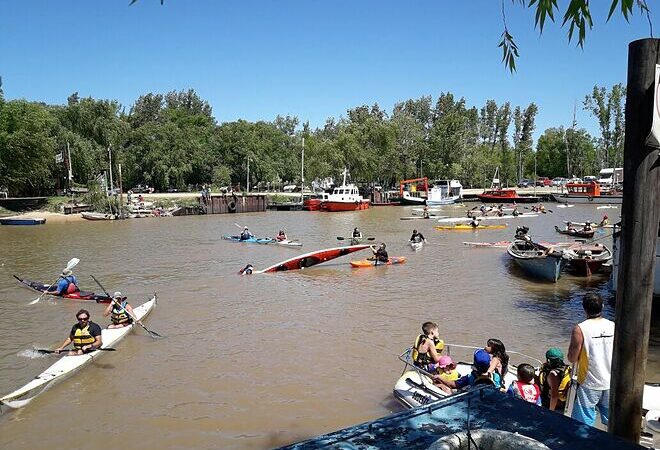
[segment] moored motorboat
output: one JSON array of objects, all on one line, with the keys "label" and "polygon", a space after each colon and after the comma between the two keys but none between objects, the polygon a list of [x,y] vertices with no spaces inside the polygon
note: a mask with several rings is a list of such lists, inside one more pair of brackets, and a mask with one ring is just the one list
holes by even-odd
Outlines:
[{"label": "moored motorboat", "polygon": [[30,217],[6,217],[4,218],[0,218],[0,225],[28,226],[33,225],[37,225],[46,224],[46,218]]},{"label": "moored motorboat", "polygon": [[577,243],[570,246],[563,251],[563,256],[568,262],[568,267],[571,272],[583,276],[590,276],[600,271],[604,264],[608,263],[612,258],[612,253],[610,249],[599,243],[585,244],[581,243]]},{"label": "moored motorboat", "polygon": [[346,168],[343,173],[344,174],[343,183],[341,186],[334,188],[332,194],[328,195],[327,199],[322,201],[321,205],[321,209],[329,212],[352,211],[368,209],[370,205],[370,201],[364,198],[360,195],[357,187],[353,184],[346,184],[347,170]]},{"label": "moored motorboat", "polygon": [[555,225],[555,229],[558,233],[575,237],[584,238],[588,239],[593,238],[595,232],[594,230],[584,231],[586,230],[568,229],[563,230],[556,226]]},{"label": "moored motorboat", "polygon": [[112,214],[102,213],[89,211],[85,211],[80,213],[83,218],[89,220],[114,220],[118,219],[116,214]]},{"label": "moored motorboat", "polygon": [[621,193],[613,189],[605,191],[601,189],[601,187],[595,180],[587,183],[566,183],[567,193],[561,194],[554,194],[552,195],[557,202],[563,203],[586,204],[621,204],[623,197]]},{"label": "moored motorboat", "polygon": [[527,240],[521,240],[517,239],[508,246],[507,251],[513,260],[524,272],[533,277],[548,281],[555,282],[560,276],[562,264],[562,253],[554,251],[551,247],[545,247]]},{"label": "moored motorboat", "polygon": [[[63,356],[56,362],[24,386],[0,399],[0,404],[13,409],[24,407],[40,394],[53,385],[89,365],[106,352],[100,350],[96,350],[82,355]],[[129,334],[136,325],[132,324],[121,328],[102,329],[102,348],[110,348]],[[133,309],[133,314],[137,320],[142,320],[152,311],[156,304],[157,297],[155,293],[150,300]]]},{"label": "moored motorboat", "polygon": [[428,197],[425,203],[430,206],[435,205],[446,205],[453,204],[460,200],[462,195],[462,186],[459,180],[437,180],[432,183],[433,185],[431,189],[428,193]]},{"label": "moored motorboat", "polygon": [[239,236],[233,235],[234,236],[227,235],[223,235],[221,239],[228,240],[234,242],[248,243],[269,244],[273,242],[274,240],[270,238],[260,238],[252,237],[247,239],[243,239]]},{"label": "moored motorboat", "polygon": [[407,259],[405,256],[401,256],[397,257],[391,257],[385,262],[372,259],[366,259],[354,261],[350,262],[351,266],[355,268],[362,268],[380,266],[390,265],[401,264],[405,263]]},{"label": "moored motorboat", "polygon": [[[79,291],[73,293],[61,295],[48,294],[55,298],[62,298],[71,300],[92,301],[99,303],[111,303],[111,298],[104,294],[98,294],[88,291]],[[25,279],[22,279],[15,275],[12,276],[24,287],[28,288],[37,292],[43,293],[51,287],[51,285]]]}]

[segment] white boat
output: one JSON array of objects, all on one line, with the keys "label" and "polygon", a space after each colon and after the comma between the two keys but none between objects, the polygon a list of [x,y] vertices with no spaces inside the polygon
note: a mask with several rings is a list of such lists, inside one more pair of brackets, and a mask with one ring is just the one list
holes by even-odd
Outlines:
[{"label": "white boat", "polygon": [[419,250],[423,247],[424,243],[424,241],[410,241],[410,245],[412,249],[416,251]]},{"label": "white boat", "polygon": [[[505,220],[512,219],[527,218],[538,217],[538,214],[532,213],[522,213],[517,216],[510,215],[496,216],[477,216],[477,220],[481,221],[482,220],[490,221],[491,220]],[[440,223],[470,223],[472,219],[467,217],[455,217],[453,218],[445,218],[437,220]]]},{"label": "white boat", "polygon": [[[396,383],[393,389],[393,395],[405,408],[412,408],[428,404],[454,394],[447,394],[432,382],[431,374],[413,364],[411,356],[412,348],[408,348],[399,358],[405,364],[403,373]],[[513,351],[506,351],[510,356],[518,358],[522,362],[530,363],[536,367],[541,366],[541,361],[527,355]],[[445,354],[451,356],[452,349],[459,351],[464,349],[471,353],[482,347],[467,346],[452,344],[445,344]],[[517,369],[515,365],[509,364],[508,370],[504,377],[504,385],[508,387],[513,381],[517,380]],[[472,363],[458,360],[455,365],[460,377],[472,372]]]},{"label": "white boat", "polygon": [[88,220],[115,220],[118,218],[116,214],[110,214],[86,211],[81,213],[82,217]]},{"label": "white boat", "polygon": [[443,205],[447,205],[452,204],[460,200],[462,196],[462,186],[459,180],[437,180],[433,182],[433,186],[429,192],[426,204],[430,206]]},{"label": "white boat", "polygon": [[[24,407],[42,393],[57,383],[69,377],[98,358],[106,352],[99,350],[81,355],[63,356],[56,362],[24,386],[0,399],[0,404],[13,409]],[[133,324],[122,328],[108,329],[102,329],[102,348],[110,348],[129,334],[137,324]],[[140,321],[152,311],[156,304],[157,297],[155,293],[150,300],[133,309],[135,317]]]},{"label": "white boat", "polygon": [[276,245],[287,247],[295,247],[299,248],[303,246],[303,244],[299,242],[292,240],[287,240],[278,241],[273,239],[272,243]]},{"label": "white boat", "polygon": [[370,208],[370,201],[361,196],[357,187],[353,184],[346,184],[346,179],[348,172],[346,168],[343,173],[343,182],[341,186],[334,188],[332,194],[328,195],[328,199],[321,202],[321,210],[330,212],[349,211],[362,210]]}]

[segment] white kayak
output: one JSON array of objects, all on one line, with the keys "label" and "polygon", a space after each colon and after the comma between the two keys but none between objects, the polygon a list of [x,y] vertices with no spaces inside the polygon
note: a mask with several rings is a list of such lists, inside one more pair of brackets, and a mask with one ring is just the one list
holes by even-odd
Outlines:
[{"label": "white kayak", "polygon": [[618,206],[608,205],[604,205],[606,206],[598,206],[597,209],[618,209]]},{"label": "white kayak", "polygon": [[[429,208],[426,210],[430,213],[433,212],[438,212],[443,210],[440,208]],[[424,212],[424,209],[422,208],[413,208],[412,211],[415,212]]]},{"label": "white kayak", "polygon": [[[556,206],[559,208],[570,208],[576,206],[574,205],[564,204],[560,204]],[[600,209],[600,207],[597,208]]]},{"label": "white kayak", "polygon": [[[98,350],[83,355],[61,356],[60,359],[24,386],[0,399],[0,404],[13,409],[24,407],[39,395],[57,383],[69,377],[107,352]],[[127,336],[136,325],[133,324],[122,328],[108,329],[102,329],[102,348],[110,348]],[[136,319],[141,320],[151,312],[156,304],[157,297],[155,293],[150,300],[133,309]]]},{"label": "white kayak", "polygon": [[[477,216],[477,220],[506,220],[510,219],[523,218],[538,217],[538,214],[532,213],[522,213],[517,216],[510,215],[496,216]],[[452,218],[445,218],[437,220],[440,223],[470,223],[472,219],[467,217],[454,217]]]},{"label": "white kayak", "polygon": [[303,244],[294,240],[285,240],[279,241],[273,240],[272,243],[273,244],[281,246],[290,247],[295,247],[299,248],[303,246]]},{"label": "white kayak", "polygon": [[418,242],[414,241],[410,241],[410,245],[413,250],[419,250],[423,247],[424,243],[424,241],[420,241]]}]

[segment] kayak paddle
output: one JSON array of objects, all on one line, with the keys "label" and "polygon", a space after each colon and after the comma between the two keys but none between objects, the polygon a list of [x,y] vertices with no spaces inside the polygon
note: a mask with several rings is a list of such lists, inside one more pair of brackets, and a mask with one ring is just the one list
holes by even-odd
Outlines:
[{"label": "kayak paddle", "polygon": [[[35,352],[46,354],[57,354],[56,350],[44,349],[34,349]],[[95,350],[108,351],[116,351],[116,349],[114,348],[98,348]],[[60,352],[63,353],[70,351],[71,350],[64,349]]]},{"label": "kayak paddle", "polygon": [[[45,294],[51,289],[54,284],[58,282],[61,277],[61,275],[60,275],[55,282],[51,283],[45,291],[43,291],[41,295],[36,299],[30,302],[29,305],[32,305],[38,303]],[[80,259],[76,258],[72,258],[68,263],[66,267],[62,272],[69,270],[72,270],[80,261]]]},{"label": "kayak paddle", "polygon": [[[123,310],[131,317],[132,321],[142,327],[151,337],[157,338],[162,338],[163,336],[153,331],[148,329],[147,327],[137,320],[137,318],[126,310]],[[96,278],[94,275],[90,275],[108,297],[111,299],[111,302],[121,307],[121,306],[106,290]]]},{"label": "kayak paddle", "polygon": [[[350,237],[347,237],[349,238],[338,236],[337,235],[337,240],[341,240],[339,241],[346,240],[350,240],[354,238]],[[370,241],[374,241],[375,239],[375,237],[369,237],[365,238],[362,238]]]}]

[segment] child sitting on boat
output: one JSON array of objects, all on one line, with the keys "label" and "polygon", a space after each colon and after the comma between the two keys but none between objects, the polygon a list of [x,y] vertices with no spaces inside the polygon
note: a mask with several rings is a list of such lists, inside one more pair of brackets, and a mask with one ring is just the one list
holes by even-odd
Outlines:
[{"label": "child sitting on boat", "polygon": [[507,391],[507,394],[524,400],[531,403],[541,406],[541,391],[539,387],[535,382],[535,371],[534,367],[527,363],[523,363],[518,366],[517,372],[518,380],[512,382]]},{"label": "child sitting on boat", "polygon": [[473,359],[473,371],[468,375],[463,376],[454,381],[445,381],[438,375],[433,375],[433,381],[442,388],[443,385],[451,389],[461,389],[478,385],[486,384],[500,387],[501,383],[500,375],[496,372],[492,373],[488,372],[491,361],[491,355],[483,349],[479,349],[475,351]]},{"label": "child sitting on boat", "polygon": [[[441,356],[438,365],[439,378],[445,381],[455,381],[459,378],[459,374],[456,369],[456,365],[450,356],[444,355],[446,356]],[[439,387],[445,392],[451,395],[452,390],[447,386],[442,383]]]},{"label": "child sitting on boat", "polygon": [[418,335],[412,349],[412,359],[414,365],[430,373],[435,373],[438,369],[441,358],[440,354],[444,348],[444,341],[439,338],[439,328],[437,324],[433,322],[425,322],[422,326],[422,334]]}]

